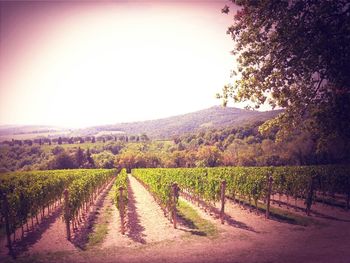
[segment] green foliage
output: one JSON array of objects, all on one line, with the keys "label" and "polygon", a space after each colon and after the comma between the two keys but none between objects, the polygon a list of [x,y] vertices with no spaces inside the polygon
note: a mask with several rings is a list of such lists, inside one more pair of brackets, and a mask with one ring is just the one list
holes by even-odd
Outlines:
[{"label": "green foliage", "polygon": [[132,175],[144,184],[153,195],[156,199],[159,204],[165,209],[169,209],[171,204],[171,197],[172,191],[171,187],[173,182],[175,182],[175,178],[173,176],[171,169],[132,169]]},{"label": "green foliage", "polygon": [[273,179],[272,193],[277,193],[284,194],[295,197],[301,197],[305,199],[310,189],[310,182],[313,182],[313,191],[318,191],[332,193],[337,193],[346,195],[350,194],[350,166],[330,166],[298,166],[276,167],[229,167],[207,168],[186,168],[166,169],[162,168],[156,169],[136,169],[132,170],[132,174],[149,186],[151,192],[155,194],[162,204],[166,204],[169,199],[171,182],[177,182],[180,188],[188,192],[193,196],[197,196],[209,202],[218,201],[220,197],[221,183],[225,179],[227,186],[227,194],[233,198],[241,198],[249,200],[253,199],[256,205],[258,200],[265,200],[268,187],[268,179],[271,175]]},{"label": "green foliage", "polygon": [[74,157],[70,155],[66,152],[63,152],[54,157],[54,158],[50,165],[50,168],[53,169],[72,169],[77,167],[77,166],[75,162]]},{"label": "green foliage", "polygon": [[119,153],[125,145],[124,143],[120,142],[109,141],[105,143],[100,142],[92,143],[84,140],[84,143],[74,144],[68,144],[56,145],[58,143],[41,145],[29,145],[26,143],[10,145],[4,142],[0,142],[0,172],[19,171],[61,169],[86,168],[96,168],[92,155],[92,153],[97,160],[97,168],[113,168],[114,155]]},{"label": "green foliage", "polygon": [[[42,208],[52,203],[62,197],[63,191],[67,187],[77,178],[87,171],[81,170],[64,170],[66,171],[58,170],[53,170],[49,171],[18,172],[2,174],[0,177],[0,195],[5,194],[9,204],[9,209],[8,214],[10,219],[12,232],[17,227],[23,224],[31,217],[37,215]],[[3,200],[1,197],[0,204],[0,208],[3,208]],[[6,212],[1,209],[3,213]]]},{"label": "green foliage", "polygon": [[[329,153],[334,147],[337,141],[338,153],[343,154],[349,151],[350,145],[350,90],[350,79],[348,71],[350,67],[350,7],[347,0],[333,1],[311,1],[307,0],[299,1],[247,1],[243,1],[231,1],[239,7],[235,14],[233,24],[227,31],[235,42],[234,54],[237,58],[238,63],[236,83],[224,87],[222,96],[225,104],[231,96],[237,101],[252,101],[256,108],[267,102],[272,106],[282,107],[286,110],[272,121],[268,121],[261,129],[265,131],[275,127],[279,128],[278,137],[284,139],[295,130],[306,130],[314,135],[318,145],[317,150],[321,153]],[[229,10],[227,5],[222,11],[227,14]]]},{"label": "green foliage", "polygon": [[62,199],[64,190],[67,189],[69,194],[68,205],[65,210],[64,217],[65,220],[71,220],[76,217],[80,208],[91,198],[91,194],[96,192],[98,188],[105,184],[115,174],[115,170],[85,169],[77,169],[75,170],[55,170],[45,171],[15,172],[0,174],[0,206],[1,216],[4,217],[4,203],[3,195],[6,195],[9,205],[7,213],[10,220],[10,229],[13,231],[20,226],[27,222],[30,218],[34,217],[45,207],[52,204],[56,201]]},{"label": "green foliage", "polygon": [[[122,169],[120,173],[117,176],[115,182],[115,194],[114,201],[115,199],[115,204],[119,211],[122,209],[121,205],[121,197],[123,200],[123,207],[125,211],[127,209],[128,197],[128,181],[126,169]],[[120,196],[120,188],[122,188],[123,189],[122,194],[122,196]]]},{"label": "green foliage", "polygon": [[115,155],[108,151],[104,151],[102,152],[97,154],[93,154],[92,157],[93,160],[97,168],[100,168],[109,169],[113,168],[114,164]]},{"label": "green foliage", "polygon": [[92,197],[93,194],[97,194],[98,190],[104,185],[111,180],[111,179],[115,174],[116,170],[91,169],[84,170],[76,170],[81,171],[79,175],[73,181],[69,186],[67,190],[69,194],[68,203],[68,207],[65,208],[64,217],[66,221],[74,219],[78,214],[79,210],[83,207],[83,205],[88,203]]}]

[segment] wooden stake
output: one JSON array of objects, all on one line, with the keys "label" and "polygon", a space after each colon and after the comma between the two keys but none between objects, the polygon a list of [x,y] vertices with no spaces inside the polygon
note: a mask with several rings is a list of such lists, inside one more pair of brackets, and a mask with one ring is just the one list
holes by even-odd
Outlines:
[{"label": "wooden stake", "polygon": [[309,189],[307,194],[306,203],[306,213],[309,217],[310,215],[311,209],[313,196],[314,192],[314,181],[312,177],[310,179],[309,185]]},{"label": "wooden stake", "polygon": [[120,187],[119,190],[119,201],[120,205],[119,209],[121,222],[121,232],[124,236],[125,233],[124,220],[124,206],[123,193],[123,189],[124,191],[123,187]]},{"label": "wooden stake", "polygon": [[66,230],[66,234],[67,240],[71,240],[70,223],[70,221],[68,217],[69,213],[70,213],[69,208],[69,193],[67,189],[64,192],[64,202],[65,212],[64,210],[65,216]]},{"label": "wooden stake", "polygon": [[173,224],[173,226],[176,230],[177,226],[176,209],[176,205],[177,201],[179,188],[178,187],[177,183],[173,183],[171,187],[172,187],[172,193],[171,208],[172,218]]},{"label": "wooden stake", "polygon": [[6,234],[7,238],[7,246],[9,250],[9,254],[13,256],[13,254],[11,238],[10,224],[9,219],[9,209],[7,197],[5,192],[2,196],[3,200],[3,209],[5,221]]},{"label": "wooden stake", "polygon": [[273,180],[272,176],[269,176],[268,181],[268,188],[267,197],[266,210],[266,214],[265,216],[268,220],[269,219],[270,209],[271,194],[272,188],[272,184]]},{"label": "wooden stake", "polygon": [[220,214],[221,224],[224,224],[224,214],[225,198],[226,182],[227,181],[222,181],[221,184],[221,207]]}]

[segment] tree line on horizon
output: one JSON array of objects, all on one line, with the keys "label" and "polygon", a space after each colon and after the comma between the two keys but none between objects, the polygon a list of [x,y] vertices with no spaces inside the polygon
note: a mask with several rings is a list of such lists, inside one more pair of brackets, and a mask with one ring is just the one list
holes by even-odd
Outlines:
[{"label": "tree line on horizon", "polygon": [[32,146],[33,144],[42,145],[50,145],[55,144],[59,145],[66,144],[75,144],[92,143],[101,142],[105,143],[107,141],[116,141],[127,142],[130,140],[131,142],[148,141],[149,137],[144,133],[140,135],[129,135],[131,136],[125,135],[115,136],[111,135],[99,136],[76,136],[70,137],[60,136],[56,138],[50,138],[42,137],[44,138],[26,139],[21,140],[15,139],[2,141],[0,144],[11,146],[16,146],[16,145],[20,146],[25,145]]},{"label": "tree line on horizon", "polygon": [[54,147],[48,148],[42,145],[1,147],[0,154],[0,171],[62,169],[89,168],[126,168],[129,172],[132,168],[183,167],[206,167],[229,166],[273,166],[296,165],[339,164],[350,163],[350,159],[344,146],[340,152],[341,146],[335,144],[321,152],[317,149],[317,139],[307,132],[297,132],[287,140],[279,141],[276,135],[279,130],[275,130],[268,133],[260,133],[259,128],[263,122],[256,123],[239,127],[231,127],[219,129],[211,129],[194,132],[175,137],[170,141],[146,140],[133,141],[129,140],[108,141],[98,144],[90,144],[84,147],[84,144],[72,144],[64,147],[58,144]]}]

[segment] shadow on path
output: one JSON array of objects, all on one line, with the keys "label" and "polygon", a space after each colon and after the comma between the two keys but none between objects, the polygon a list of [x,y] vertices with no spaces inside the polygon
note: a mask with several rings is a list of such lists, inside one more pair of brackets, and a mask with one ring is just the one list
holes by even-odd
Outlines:
[{"label": "shadow on path", "polygon": [[[317,217],[331,220],[345,222],[350,222],[350,220],[348,219],[343,219],[329,215],[323,214],[325,213],[318,212],[314,210],[311,209],[311,214],[313,214]],[[296,211],[300,211],[306,213],[306,208],[300,207],[301,206],[296,206],[292,204],[288,204],[287,202],[277,200],[273,199],[275,200],[272,200],[275,204],[287,206],[287,207],[292,208]]]},{"label": "shadow on path", "polygon": [[145,229],[140,223],[140,221],[139,216],[137,212],[135,196],[130,183],[128,183],[128,193],[127,222],[127,229],[129,230],[126,235],[134,241],[142,244],[146,244],[146,242],[144,238],[143,239],[144,234],[143,233]]},{"label": "shadow on path", "polygon": [[88,217],[87,218],[77,232],[75,232],[74,239],[73,237],[72,243],[74,246],[80,249],[85,250],[89,240],[89,235],[93,232],[94,228],[93,227],[96,222],[99,215],[100,215],[100,210],[102,213],[103,204],[110,191],[113,186],[114,183],[111,183],[98,197],[98,198],[97,202],[93,205],[93,209],[92,211],[88,213]]},{"label": "shadow on path", "polygon": [[45,231],[49,229],[56,221],[56,220],[60,220],[60,217],[62,213],[62,206],[59,206],[55,211],[48,216],[44,217],[40,223],[36,227],[35,225],[34,230],[30,230],[27,234],[22,240],[18,241],[16,241],[13,245],[13,256],[15,257],[19,255],[24,252],[28,251],[30,246],[34,245],[34,244],[40,240]]},{"label": "shadow on path", "polygon": [[[224,216],[224,220],[227,224],[231,226],[256,233],[260,233],[258,231],[242,222],[235,220],[229,215],[225,214]],[[198,199],[194,201],[206,211],[214,215],[215,218],[220,218],[220,210],[214,206],[209,204],[203,200],[202,199]],[[183,192],[181,192],[181,193],[181,194],[185,199],[190,201],[194,199],[187,193]]]}]

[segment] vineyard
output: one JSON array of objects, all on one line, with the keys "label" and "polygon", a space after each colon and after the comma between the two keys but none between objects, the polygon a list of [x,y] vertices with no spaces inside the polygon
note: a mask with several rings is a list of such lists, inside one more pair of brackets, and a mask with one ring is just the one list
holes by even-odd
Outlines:
[{"label": "vineyard", "polygon": [[[62,209],[61,219],[64,223],[59,231],[64,233],[64,241],[74,242],[75,235],[87,220],[89,213],[100,214],[91,208],[103,191],[110,188],[110,198],[114,207],[113,211],[112,221],[108,221],[110,225],[117,225],[107,240],[119,239],[116,244],[123,246],[126,237],[142,244],[146,242],[141,233],[143,228],[140,224],[146,225],[150,224],[153,230],[147,234],[152,236],[151,240],[157,240],[168,231],[184,231],[184,223],[192,222],[183,218],[184,200],[196,206],[200,204],[204,210],[211,214],[207,207],[216,207],[219,212],[222,224],[230,225],[228,218],[237,218],[237,214],[232,214],[231,207],[235,204],[242,210],[246,205],[257,210],[264,207],[268,219],[269,206],[281,203],[281,197],[289,206],[294,202],[303,205],[304,216],[313,214],[316,204],[336,205],[344,211],[349,209],[350,189],[350,166],[293,166],[288,167],[229,167],[207,168],[147,168],[133,169],[129,176],[124,168],[117,174],[116,170],[87,169],[75,170],[61,170],[7,173],[0,176],[1,210],[1,230],[3,237],[7,237],[7,245],[11,252],[11,246],[16,246],[16,242],[36,231],[43,220],[58,209]],[[143,212],[144,205],[154,207],[148,212]],[[168,223],[163,223],[160,231],[159,226],[160,216]],[[145,195],[150,195],[154,201],[145,201]],[[177,236],[176,232],[169,232],[166,236],[173,237]],[[155,203],[160,209],[160,213],[154,213]],[[135,200],[135,189],[141,188],[137,194],[138,201]],[[137,216],[142,213],[142,220]],[[269,221],[276,222],[273,217]],[[249,230],[249,227],[242,227]]]},{"label": "vineyard", "polygon": [[0,176],[0,186],[1,200],[0,204],[1,212],[1,229],[6,228],[7,240],[9,248],[11,249],[11,234],[14,242],[16,239],[16,228],[21,228],[21,235],[23,238],[24,232],[24,227],[26,224],[27,232],[30,228],[29,223],[31,223],[31,229],[34,230],[34,226],[39,224],[40,218],[42,221],[46,208],[48,213],[62,203],[65,194],[64,207],[64,215],[63,217],[67,224],[67,238],[70,238],[71,224],[73,229],[77,228],[77,224],[81,219],[83,210],[86,211],[101,190],[112,178],[115,174],[115,170],[84,170],[62,170],[27,172],[20,172],[4,174]]},{"label": "vineyard", "polygon": [[258,205],[258,200],[265,202],[276,194],[280,196],[284,195],[296,199],[304,199],[306,206],[305,210],[308,215],[311,209],[312,203],[317,199],[325,200],[328,196],[334,196],[337,194],[343,197],[345,207],[349,210],[350,190],[350,167],[346,166],[301,166],[299,167],[240,167],[206,168],[150,169],[135,169],[131,171],[133,175],[145,183],[156,197],[159,203],[165,208],[169,206],[172,191],[171,187],[172,183],[176,182],[183,192],[189,194],[192,198],[201,199],[209,203],[219,201],[221,197],[222,182],[225,182],[226,189],[225,194],[234,200],[244,200],[249,202],[249,205],[253,199],[256,208]]}]

